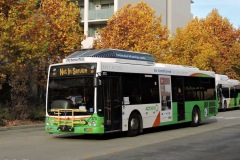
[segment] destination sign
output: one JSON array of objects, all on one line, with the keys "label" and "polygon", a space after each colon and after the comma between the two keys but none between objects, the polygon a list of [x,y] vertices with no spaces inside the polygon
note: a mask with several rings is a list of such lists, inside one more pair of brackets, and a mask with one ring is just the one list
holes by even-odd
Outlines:
[{"label": "destination sign", "polygon": [[71,76],[88,75],[94,74],[96,70],[96,64],[79,64],[81,65],[77,64],[79,65],[70,65],[56,66],[52,66],[50,70],[50,77],[56,77]]}]

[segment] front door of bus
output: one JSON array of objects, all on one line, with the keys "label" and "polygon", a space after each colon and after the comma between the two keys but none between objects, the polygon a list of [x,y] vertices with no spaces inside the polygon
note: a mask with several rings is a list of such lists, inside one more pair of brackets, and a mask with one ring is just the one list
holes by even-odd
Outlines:
[{"label": "front door of bus", "polygon": [[104,104],[104,120],[105,132],[116,131],[121,129],[121,118],[122,114],[121,109],[121,93],[120,80],[120,76],[106,76],[103,80],[103,94]]}]

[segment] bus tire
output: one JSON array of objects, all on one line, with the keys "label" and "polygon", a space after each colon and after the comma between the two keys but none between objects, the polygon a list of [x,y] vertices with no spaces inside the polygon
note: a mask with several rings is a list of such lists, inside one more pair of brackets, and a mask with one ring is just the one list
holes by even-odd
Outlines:
[{"label": "bus tire", "polygon": [[194,107],[192,113],[192,120],[190,124],[191,127],[197,127],[200,123],[200,110],[196,107]]},{"label": "bus tire", "polygon": [[133,112],[130,116],[128,123],[128,129],[127,136],[130,137],[137,136],[139,134],[140,128],[140,117],[138,113],[137,112]]}]

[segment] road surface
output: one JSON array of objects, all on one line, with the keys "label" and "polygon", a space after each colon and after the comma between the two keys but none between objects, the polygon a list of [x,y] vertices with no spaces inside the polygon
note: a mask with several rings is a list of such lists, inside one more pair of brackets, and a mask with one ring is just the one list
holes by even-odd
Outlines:
[{"label": "road surface", "polygon": [[181,125],[177,125],[144,130],[142,135],[135,137],[125,137],[124,134],[112,134],[103,136],[81,135],[51,135],[44,132],[43,126],[37,127],[17,127],[13,129],[6,129],[0,128],[0,160],[69,160],[92,159],[146,159],[174,159],[183,160],[206,159],[239,159],[240,136],[240,110],[231,110],[233,111],[222,112],[208,120],[203,121],[199,127],[186,127]]}]

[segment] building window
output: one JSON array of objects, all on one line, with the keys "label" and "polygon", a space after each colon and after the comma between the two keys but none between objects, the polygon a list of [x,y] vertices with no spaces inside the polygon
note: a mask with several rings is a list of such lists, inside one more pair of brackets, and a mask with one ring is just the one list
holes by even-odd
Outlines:
[{"label": "building window", "polygon": [[106,9],[110,8],[110,5],[108,4],[101,4],[101,9]]}]

